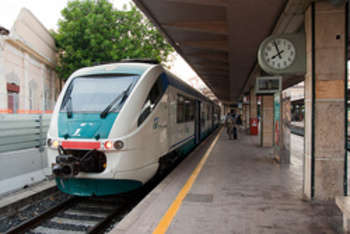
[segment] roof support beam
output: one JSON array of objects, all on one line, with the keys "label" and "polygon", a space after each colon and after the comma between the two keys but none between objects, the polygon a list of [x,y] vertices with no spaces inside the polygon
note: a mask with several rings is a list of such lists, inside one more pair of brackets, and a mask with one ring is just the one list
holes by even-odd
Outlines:
[{"label": "roof support beam", "polygon": [[229,70],[228,66],[222,65],[209,65],[211,66],[204,65],[200,65],[198,64],[193,66],[196,68],[202,68],[206,70],[207,72],[214,71],[224,71],[229,72]]},{"label": "roof support beam", "polygon": [[203,79],[204,79],[208,82],[212,84],[219,84],[224,86],[222,87],[225,87],[225,83],[229,80],[226,80],[229,78],[225,77],[203,77]]},{"label": "roof support beam", "polygon": [[197,74],[204,75],[214,75],[229,76],[229,72],[228,71],[218,70],[210,70],[204,69],[200,67],[200,69],[199,67],[196,71],[199,73]]},{"label": "roof support beam", "polygon": [[195,48],[199,48],[211,50],[218,51],[223,51],[228,52],[229,50],[228,41],[226,40],[217,40],[213,41],[188,41],[180,42],[180,45],[187,46]]},{"label": "roof support beam", "polygon": [[229,63],[226,61],[227,62],[215,61],[202,60],[196,59],[192,59],[190,60],[191,64],[196,65],[205,65],[209,66],[218,65],[225,66],[229,67]]},{"label": "roof support beam", "polygon": [[166,0],[164,1],[171,2],[180,3],[195,4],[200,5],[217,6],[227,6],[229,1],[230,0]]},{"label": "roof support beam", "polygon": [[227,23],[224,21],[198,21],[194,22],[180,22],[168,23],[162,24],[166,27],[173,27],[179,29],[191,31],[195,31],[208,33],[219,34],[227,35],[228,34],[228,30]]},{"label": "roof support beam", "polygon": [[210,71],[202,69],[198,69],[199,73],[199,74],[204,75],[214,75],[225,76],[229,76],[230,73],[226,71],[220,71],[222,70],[216,71]]},{"label": "roof support beam", "polygon": [[186,57],[191,57],[196,58],[205,59],[209,61],[218,61],[228,63],[228,55],[224,53],[208,53],[198,52],[200,53],[196,53],[186,54]]},{"label": "roof support beam", "polygon": [[201,75],[200,77],[206,80],[218,79],[219,80],[227,80],[227,81],[231,78],[227,75],[216,75],[204,74],[206,75]]}]

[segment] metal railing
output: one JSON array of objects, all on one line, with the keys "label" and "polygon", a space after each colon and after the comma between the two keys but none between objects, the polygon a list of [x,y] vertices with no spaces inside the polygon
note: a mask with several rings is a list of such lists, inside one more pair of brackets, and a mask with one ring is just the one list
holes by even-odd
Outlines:
[{"label": "metal railing", "polygon": [[0,114],[0,153],[5,152],[27,149],[32,148],[38,148],[40,152],[42,152],[46,143],[46,135],[48,130],[51,117],[51,114]]},{"label": "metal railing", "polygon": [[297,126],[293,125],[289,125],[290,132],[293,134],[304,137],[304,127]]},{"label": "metal railing", "polygon": [[[290,132],[295,135],[302,136],[300,137],[304,137],[304,127],[297,126],[293,125],[289,125]],[[347,150],[350,151],[350,138],[348,135],[348,139]]]}]

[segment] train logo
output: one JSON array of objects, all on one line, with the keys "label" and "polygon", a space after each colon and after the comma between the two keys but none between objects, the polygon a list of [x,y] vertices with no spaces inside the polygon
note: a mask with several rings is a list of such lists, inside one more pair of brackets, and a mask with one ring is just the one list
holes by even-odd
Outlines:
[{"label": "train logo", "polygon": [[153,129],[157,129],[159,125],[159,118],[158,117],[154,118],[154,120]]}]

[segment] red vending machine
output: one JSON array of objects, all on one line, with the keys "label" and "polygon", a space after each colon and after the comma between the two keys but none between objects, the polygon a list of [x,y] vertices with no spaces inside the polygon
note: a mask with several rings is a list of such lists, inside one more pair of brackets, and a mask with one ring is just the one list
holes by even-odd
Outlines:
[{"label": "red vending machine", "polygon": [[258,118],[250,118],[250,135],[258,135]]}]

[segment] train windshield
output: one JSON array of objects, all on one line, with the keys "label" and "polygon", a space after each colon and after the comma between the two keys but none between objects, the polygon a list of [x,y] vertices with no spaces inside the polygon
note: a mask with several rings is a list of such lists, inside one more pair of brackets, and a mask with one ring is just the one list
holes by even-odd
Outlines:
[{"label": "train windshield", "polygon": [[[125,75],[127,76],[103,77],[78,77],[73,80],[70,84],[63,99],[60,111],[65,112],[88,112],[90,113],[101,112],[105,110],[106,106],[110,105],[112,101],[123,94],[128,95],[131,91],[135,84],[139,76],[131,75]],[[126,99],[121,99],[111,105],[109,112],[115,112],[119,111]]]}]

